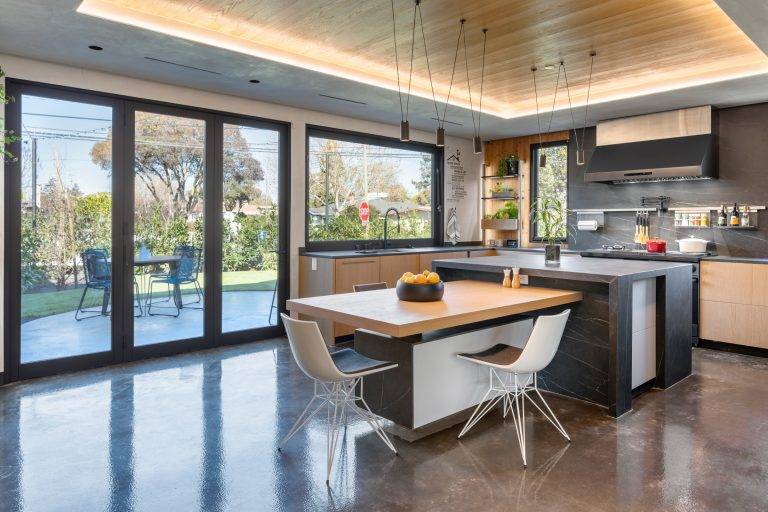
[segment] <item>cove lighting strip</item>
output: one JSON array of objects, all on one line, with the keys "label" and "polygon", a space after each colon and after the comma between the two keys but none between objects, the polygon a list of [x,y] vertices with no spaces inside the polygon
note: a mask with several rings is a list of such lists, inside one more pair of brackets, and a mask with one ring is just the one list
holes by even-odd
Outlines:
[{"label": "cove lighting strip", "polygon": [[[83,0],[77,9],[78,13],[132,26],[206,45],[313,71],[396,92],[398,88],[396,82],[379,78],[338,65],[334,65],[285,51],[249,40],[231,36],[212,30],[199,27],[174,19],[150,14],[105,0]],[[590,106],[594,105],[695,87],[728,80],[740,79],[768,73],[768,63],[740,73],[723,73],[717,76],[676,82],[670,85],[641,87],[629,92],[609,94],[591,98]],[[508,104],[506,110],[494,106],[500,103],[488,97],[483,107],[483,113],[505,120],[533,116],[537,113],[534,109],[516,110]],[[451,96],[450,105],[469,110],[471,105],[461,97]],[[410,89],[412,95],[432,101],[431,90]],[[569,109],[568,102],[563,102],[555,107],[555,112]],[[573,101],[573,108],[584,107],[584,102]],[[338,59],[343,60],[344,56],[340,54]]]}]

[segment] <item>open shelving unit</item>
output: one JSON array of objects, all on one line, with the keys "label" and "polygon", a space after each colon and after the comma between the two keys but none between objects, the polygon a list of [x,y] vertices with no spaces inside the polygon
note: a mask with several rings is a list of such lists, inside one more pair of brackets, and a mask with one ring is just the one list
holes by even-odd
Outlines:
[{"label": "open shelving unit", "polygon": [[[519,240],[519,217],[522,207],[520,197],[520,174],[501,176],[492,173],[496,165],[485,162],[485,173],[481,177],[482,218],[481,223],[483,245],[490,245],[490,240],[499,240],[504,241],[502,246],[506,246],[506,240]],[[485,216],[494,214],[509,201],[515,202],[518,210],[518,219],[489,219]],[[498,183],[508,187],[510,193],[502,196],[494,196],[492,190]]]}]

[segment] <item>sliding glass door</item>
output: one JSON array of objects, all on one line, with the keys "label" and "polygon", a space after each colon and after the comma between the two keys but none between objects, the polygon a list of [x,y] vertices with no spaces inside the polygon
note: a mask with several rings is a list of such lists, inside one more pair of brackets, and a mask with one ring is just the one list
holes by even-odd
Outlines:
[{"label": "sliding glass door", "polygon": [[6,163],[5,190],[5,278],[6,380],[12,380],[280,335],[279,316],[288,288],[288,126],[278,123],[26,83],[9,81],[8,92],[17,99],[6,108],[7,127],[22,137],[8,148],[18,157]]},{"label": "sliding glass door", "polygon": [[13,362],[5,367],[12,378],[46,375],[64,368],[78,369],[113,362],[116,330],[114,299],[119,290],[115,285],[114,233],[115,163],[118,153],[111,142],[114,133],[119,131],[120,107],[113,100],[31,86],[9,86],[15,100],[6,110],[9,126],[21,138],[9,148],[14,157],[6,162],[5,191],[6,213],[5,260],[6,340],[6,359]]},{"label": "sliding glass door", "polygon": [[257,124],[234,120],[222,123],[223,143],[223,171],[222,176],[223,212],[222,216],[221,333],[239,332],[278,325],[278,276],[281,264],[280,227],[280,131]]},{"label": "sliding glass door", "polygon": [[206,116],[187,111],[138,105],[128,110],[132,122],[132,178],[128,185],[132,192],[132,280],[134,313],[133,317],[132,348],[204,338],[205,333],[206,305],[205,297],[206,281],[203,265],[208,256],[205,250],[205,225],[206,176],[211,151],[207,149],[209,121]]}]

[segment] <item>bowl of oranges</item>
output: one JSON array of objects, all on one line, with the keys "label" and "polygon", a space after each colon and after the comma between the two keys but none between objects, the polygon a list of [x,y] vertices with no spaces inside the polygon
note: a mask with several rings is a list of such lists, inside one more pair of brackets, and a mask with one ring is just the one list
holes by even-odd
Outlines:
[{"label": "bowl of oranges", "polygon": [[396,287],[396,292],[399,299],[403,301],[418,302],[423,302],[438,301],[442,299],[444,292],[444,284],[437,273],[425,270],[421,273],[414,274],[410,272],[406,272],[398,281]]}]

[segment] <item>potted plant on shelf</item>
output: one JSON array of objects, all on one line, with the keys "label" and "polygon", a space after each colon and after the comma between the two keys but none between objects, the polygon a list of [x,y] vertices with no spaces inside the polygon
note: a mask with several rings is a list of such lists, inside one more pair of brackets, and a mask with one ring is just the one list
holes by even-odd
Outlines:
[{"label": "potted plant on shelf", "polygon": [[508,154],[500,159],[498,164],[497,175],[499,177],[508,177],[517,176],[519,173],[519,159],[516,155]]},{"label": "potted plant on shelf", "polygon": [[545,241],[545,264],[555,266],[560,264],[560,253],[561,249],[560,242],[566,238],[567,232],[567,209],[562,200],[556,197],[544,196],[536,201],[531,209],[531,224],[536,224],[536,232],[539,238]]},{"label": "potted plant on shelf", "polygon": [[505,198],[516,199],[516,191],[513,187],[497,182],[491,188],[491,197],[496,198]]},{"label": "potted plant on shelf", "polygon": [[506,230],[518,230],[518,207],[514,202],[509,201],[504,204],[505,205],[493,214],[486,215],[483,220],[482,225],[483,229]]}]

